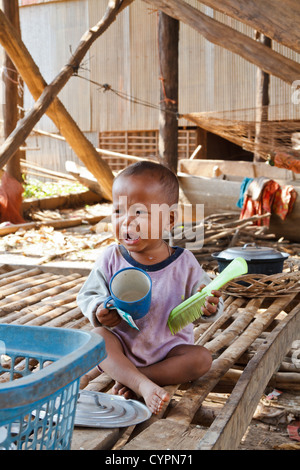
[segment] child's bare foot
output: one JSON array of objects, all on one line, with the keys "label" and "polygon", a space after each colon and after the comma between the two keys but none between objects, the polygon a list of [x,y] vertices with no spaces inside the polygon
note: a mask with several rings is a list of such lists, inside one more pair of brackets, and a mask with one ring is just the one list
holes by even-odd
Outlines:
[{"label": "child's bare foot", "polygon": [[129,388],[126,386],[125,386],[119,382],[116,382],[112,389],[113,394],[122,396],[127,399],[137,399],[137,395]]},{"label": "child's bare foot", "polygon": [[164,403],[169,401],[170,397],[169,393],[164,389],[153,383],[148,382],[140,387],[141,392],[146,404],[150,410],[154,414],[158,414],[162,408]]},{"label": "child's bare foot", "polygon": [[[160,387],[152,382],[146,381],[146,383],[140,386],[140,392],[146,404],[150,410],[154,414],[158,414],[162,408],[164,403],[168,401],[170,397],[168,392],[164,389]],[[138,399],[137,395],[130,389],[119,382],[116,382],[112,390],[113,394],[123,396],[127,399]]]}]

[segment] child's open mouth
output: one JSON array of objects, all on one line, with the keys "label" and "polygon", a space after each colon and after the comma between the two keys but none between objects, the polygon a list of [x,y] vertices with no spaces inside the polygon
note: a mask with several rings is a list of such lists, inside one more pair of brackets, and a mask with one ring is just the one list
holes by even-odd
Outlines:
[{"label": "child's open mouth", "polygon": [[123,237],[122,237],[127,244],[133,244],[137,243],[140,239],[140,236],[135,232],[125,232],[124,234],[123,232]]}]

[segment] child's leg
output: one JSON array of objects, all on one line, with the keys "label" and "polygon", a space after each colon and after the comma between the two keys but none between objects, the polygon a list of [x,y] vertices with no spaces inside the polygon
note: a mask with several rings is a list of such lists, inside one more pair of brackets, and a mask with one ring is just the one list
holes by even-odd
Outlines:
[{"label": "child's leg", "polygon": [[[208,350],[203,347],[194,345],[181,345],[173,348],[166,357],[165,359],[150,366],[138,368],[140,371],[152,381],[162,387],[168,385],[172,385],[189,382],[190,381],[195,380],[202,376],[211,368],[212,358]],[[113,389],[115,394],[123,395],[126,398],[136,398],[130,388],[126,387],[121,383],[117,382]]]},{"label": "child's leg", "polygon": [[158,413],[162,407],[164,401],[169,401],[169,396],[168,392],[159,386],[137,369],[125,355],[121,344],[116,336],[105,328],[100,327],[95,330],[94,331],[102,336],[104,340],[107,353],[107,357],[100,363],[102,369],[113,379],[134,391],[138,395],[143,397],[146,404],[153,413]]},{"label": "child's leg", "polygon": [[144,374],[151,380],[161,386],[185,383],[196,379],[204,375],[211,368],[212,358],[210,353],[205,347],[194,345],[177,345],[168,354],[165,359],[150,366],[140,368],[140,371]]}]

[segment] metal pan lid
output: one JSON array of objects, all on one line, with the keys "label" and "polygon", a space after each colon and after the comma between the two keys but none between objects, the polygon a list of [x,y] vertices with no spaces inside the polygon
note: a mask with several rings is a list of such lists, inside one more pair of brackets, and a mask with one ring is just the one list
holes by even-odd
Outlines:
[{"label": "metal pan lid", "polygon": [[124,397],[105,393],[91,391],[81,390],[77,404],[75,416],[75,426],[99,428],[112,428],[125,427],[137,424],[143,422],[151,417],[151,411],[142,403],[136,400],[126,399]]},{"label": "metal pan lid", "polygon": [[257,246],[255,243],[249,243],[241,247],[231,247],[227,249],[220,252],[214,253],[212,255],[214,258],[219,259],[231,260],[239,256],[243,258],[247,261],[266,260],[275,260],[286,259],[289,255],[286,253],[279,252],[278,250],[268,247]]}]

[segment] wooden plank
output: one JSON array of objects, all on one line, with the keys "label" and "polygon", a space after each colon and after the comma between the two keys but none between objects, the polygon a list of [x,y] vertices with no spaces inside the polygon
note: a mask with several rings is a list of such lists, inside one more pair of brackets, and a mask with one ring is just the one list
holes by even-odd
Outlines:
[{"label": "wooden plank", "polygon": [[201,0],[201,3],[224,13],[262,32],[267,36],[296,51],[300,52],[300,38],[298,25],[300,16],[300,5],[298,0],[266,0],[262,2],[259,0],[253,0],[245,2],[241,2],[238,0]]},{"label": "wooden plank", "polygon": [[3,317],[8,314],[16,310],[19,310],[29,305],[35,304],[43,299],[48,297],[59,293],[64,291],[68,286],[73,286],[80,282],[79,275],[75,273],[72,275],[50,281],[31,288],[26,291],[12,296],[9,303],[6,301],[0,301],[0,317]]},{"label": "wooden plank", "polygon": [[[40,323],[40,325],[44,325],[48,327],[64,327],[70,320],[74,321],[77,319],[82,317],[82,313],[79,307],[75,307],[76,303],[74,301],[73,307],[70,311],[68,307],[62,307],[55,309],[44,315],[42,315],[41,319],[43,323]],[[32,320],[29,324],[36,324]],[[67,311],[63,310],[67,309]]]},{"label": "wooden plank", "polygon": [[196,160],[184,159],[179,161],[179,171],[184,172],[190,175],[212,178],[216,176],[233,176],[240,177],[241,181],[246,176],[250,178],[254,178],[262,176],[277,180],[293,181],[293,172],[291,171],[270,166],[265,163],[255,162],[219,160],[202,159]]},{"label": "wooden plank", "polygon": [[[11,323],[18,324],[24,324],[32,326],[39,326],[47,324],[47,326],[62,326],[63,322],[62,317],[64,317],[65,319],[65,324],[69,319],[70,317],[74,319],[76,318],[74,311],[76,309],[77,316],[81,314],[80,310],[76,308],[76,300],[72,303],[60,306],[55,308],[51,307],[51,305],[47,305],[39,309],[32,312],[32,313],[25,316],[21,315],[18,319]],[[69,317],[65,318],[65,316],[67,312]]]},{"label": "wooden plank", "polygon": [[178,174],[179,182],[184,194],[191,204],[204,204],[204,213],[205,217],[211,214],[217,214],[236,210],[237,214],[241,211],[235,206],[239,196],[240,186],[240,182],[233,181],[217,180],[213,181],[209,178],[204,178],[197,176],[189,176],[181,174]]},{"label": "wooden plank", "polygon": [[251,299],[244,310],[243,309],[243,314],[237,316],[235,320],[219,335],[209,341],[203,343],[205,346],[212,354],[217,352],[231,344],[241,335],[250,324],[257,313],[257,311],[263,302],[263,298],[258,298],[254,299]]},{"label": "wooden plank", "polygon": [[204,346],[208,341],[212,339],[212,337],[218,330],[220,328],[236,313],[237,309],[241,307],[245,303],[245,299],[241,298],[235,298],[232,302],[228,307],[224,304],[224,312],[222,316],[214,322],[210,324],[206,331],[203,333],[195,343],[199,345]]},{"label": "wooden plank", "polygon": [[33,209],[46,210],[55,210],[61,208],[67,208],[82,207],[88,205],[96,204],[103,201],[103,197],[88,189],[87,191],[65,195],[51,196],[40,199],[34,198],[27,199],[23,200],[22,204],[22,208],[23,212]]},{"label": "wooden plank", "polygon": [[71,450],[109,450],[115,443],[118,439],[120,433],[118,428],[108,429],[91,429],[75,427],[73,434],[71,446]]},{"label": "wooden plank", "polygon": [[42,270],[38,268],[29,269],[29,271],[28,272],[28,267],[24,267],[17,269],[10,271],[12,272],[7,272],[0,275],[0,287],[1,287],[7,284],[10,284],[24,278],[25,276],[29,276],[42,273]]},{"label": "wooden plank", "polygon": [[256,354],[246,367],[223,409],[218,416],[212,425],[208,433],[198,444],[197,449],[206,450],[235,450],[238,446],[251,420],[257,405],[273,373],[278,367],[287,352],[293,341],[299,338],[300,330],[300,308],[298,304],[274,330],[270,335],[269,340],[263,344]]},{"label": "wooden plank", "polygon": [[38,285],[58,277],[56,275],[52,275],[48,273],[44,273],[37,276],[26,276],[26,279],[22,282],[17,281],[11,283],[5,288],[2,286],[0,294],[0,300],[5,299],[6,303],[10,301],[9,295],[10,296],[20,291],[23,291],[36,285]]},{"label": "wooden plank", "polygon": [[40,222],[40,221],[21,224],[13,224],[0,228],[0,236],[6,235],[10,233],[14,233],[20,230],[25,230],[38,229],[43,226],[49,226],[54,228],[59,229],[78,226],[84,223],[95,224],[107,216],[101,215],[93,217],[89,216],[79,218],[75,218],[56,220],[47,220]]},{"label": "wooden plank", "polygon": [[[42,265],[36,269],[40,269],[40,272],[52,272],[55,274],[63,275],[67,275],[71,274],[75,271],[83,276],[87,276],[91,271],[91,267],[82,268],[77,264],[75,268],[71,263],[63,267],[59,265],[55,266]],[[9,273],[4,273],[4,275],[13,275],[11,274],[20,269],[21,270],[27,270],[31,268],[36,268],[36,265],[25,264],[12,263],[8,266],[14,270]],[[1,281],[1,274],[0,279]]]},{"label": "wooden plank", "polygon": [[7,275],[13,275],[13,272],[12,274],[13,268],[11,266],[6,263],[0,263],[0,279],[1,279]]},{"label": "wooden plank", "polygon": [[[42,173],[42,176],[49,177],[53,177],[53,179],[61,180],[67,180],[73,182],[77,180],[71,175],[69,175],[65,173],[55,171],[45,168],[40,167],[36,164],[29,162],[23,159],[21,159],[21,164],[24,171],[26,174],[26,168],[37,171],[37,174]],[[55,134],[51,134],[56,136],[58,136]],[[75,163],[74,161],[74,165],[76,165]],[[37,132],[38,134],[38,131],[34,131]]]},{"label": "wooden plank", "polygon": [[300,72],[300,64],[297,63],[270,49],[262,44],[257,43],[255,40],[219,22],[204,14],[199,10],[189,5],[182,0],[144,0],[149,4],[153,5],[170,16],[184,22],[193,28],[209,41],[239,55],[265,72],[277,77],[290,84],[299,78]]},{"label": "wooden plank", "polygon": [[197,447],[197,443],[203,435],[205,431],[196,427],[189,427],[182,424],[165,420],[157,420],[122,448],[127,451],[132,450],[195,450]]}]

